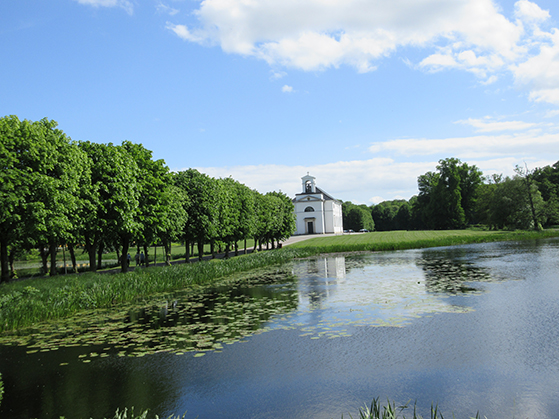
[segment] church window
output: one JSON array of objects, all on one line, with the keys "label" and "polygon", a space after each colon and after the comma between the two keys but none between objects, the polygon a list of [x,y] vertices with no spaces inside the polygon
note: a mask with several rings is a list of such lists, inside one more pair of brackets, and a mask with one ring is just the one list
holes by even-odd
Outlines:
[{"label": "church window", "polygon": [[307,207],[306,207],[304,211],[307,212],[314,212],[314,208],[310,206],[309,206]]}]

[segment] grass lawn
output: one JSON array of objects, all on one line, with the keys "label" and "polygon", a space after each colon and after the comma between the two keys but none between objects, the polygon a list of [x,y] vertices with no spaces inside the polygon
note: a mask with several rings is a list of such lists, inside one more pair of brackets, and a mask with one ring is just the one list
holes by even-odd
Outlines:
[{"label": "grass lawn", "polygon": [[367,251],[400,250],[406,249],[432,247],[485,242],[534,239],[559,236],[559,230],[546,230],[541,232],[527,231],[489,231],[471,230],[412,231],[396,231],[346,234],[337,236],[320,236],[291,244],[289,247],[298,248],[314,248],[323,253],[331,253],[353,251]]}]

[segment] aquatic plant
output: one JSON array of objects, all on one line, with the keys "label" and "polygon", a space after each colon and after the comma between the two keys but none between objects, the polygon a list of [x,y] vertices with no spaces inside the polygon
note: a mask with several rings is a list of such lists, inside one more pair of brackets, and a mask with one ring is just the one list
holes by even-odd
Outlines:
[{"label": "aquatic plant", "polygon": [[[114,416],[111,418],[104,418],[107,419],[152,419],[150,418],[157,419],[185,419],[186,413],[181,416],[177,415],[171,415],[165,418],[157,415],[152,416],[148,416],[149,410],[142,411],[139,415],[135,415],[133,407],[129,412],[127,408],[123,410],[117,409]],[[63,416],[59,419],[65,419]]]},{"label": "aquatic plant", "polygon": [[[372,401],[370,406],[365,406],[359,410],[359,419],[399,419],[402,412],[410,408],[409,403],[405,405],[397,407],[395,402],[388,400],[386,406],[379,402],[379,398],[377,398]],[[429,419],[444,419],[444,418],[437,405],[431,405],[431,406]],[[409,419],[422,419],[424,418],[417,413],[416,405],[414,403],[412,415]],[[470,419],[481,419],[478,411],[475,417]],[[402,415],[401,418],[406,419],[406,415]]]},{"label": "aquatic plant", "polygon": [[4,390],[3,386],[3,382],[1,372],[0,375],[0,405],[3,397]]},{"label": "aquatic plant", "polygon": [[305,257],[311,254],[307,249],[294,249],[286,248],[273,251],[256,253],[228,259],[219,259],[199,263],[174,265],[169,267],[138,268],[134,271],[126,274],[100,274],[88,273],[79,275],[54,277],[47,279],[39,278],[2,284],[0,288],[0,331],[17,330],[39,322],[64,318],[86,310],[109,308],[135,302],[150,295],[180,290],[214,281],[238,273],[284,263],[299,257]]}]

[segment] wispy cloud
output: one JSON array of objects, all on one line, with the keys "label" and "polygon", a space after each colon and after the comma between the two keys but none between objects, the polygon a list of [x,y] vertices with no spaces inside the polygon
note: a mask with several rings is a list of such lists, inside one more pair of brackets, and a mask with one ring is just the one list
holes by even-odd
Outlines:
[{"label": "wispy cloud", "polygon": [[466,120],[455,121],[459,124],[469,125],[475,128],[476,132],[487,132],[510,131],[521,131],[529,129],[538,125],[534,123],[529,123],[521,121],[492,121],[492,118],[477,119],[470,118]]},{"label": "wispy cloud", "polygon": [[119,7],[124,9],[128,14],[133,15],[133,5],[130,1],[126,0],[74,0],[81,4],[87,5],[95,7]]},{"label": "wispy cloud", "polygon": [[529,152],[535,155],[559,155],[559,133],[537,133],[527,132],[519,135],[485,135],[437,139],[399,139],[373,144],[368,148],[371,153],[391,152],[409,157],[414,156],[445,155],[463,158],[487,158],[501,156],[513,156]]},{"label": "wispy cloud", "polygon": [[179,13],[179,10],[171,7],[167,5],[162,3],[158,3],[156,7],[156,10],[160,13],[169,14],[167,15],[173,16]]},{"label": "wispy cloud", "polygon": [[292,93],[294,91],[292,86],[286,85],[285,84],[282,88],[282,92],[287,93]]}]

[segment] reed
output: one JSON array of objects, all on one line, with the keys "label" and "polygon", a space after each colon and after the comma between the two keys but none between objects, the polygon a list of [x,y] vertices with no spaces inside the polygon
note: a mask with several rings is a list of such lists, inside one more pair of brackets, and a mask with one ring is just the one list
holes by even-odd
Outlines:
[{"label": "reed", "polygon": [[[402,406],[396,406],[396,403],[389,400],[383,406],[378,397],[371,402],[370,407],[366,406],[360,409],[358,413],[360,419],[406,419],[406,416],[402,412],[410,408],[409,403]],[[429,419],[444,419],[444,418],[437,405],[431,404]],[[409,419],[425,419],[417,413],[416,405],[414,403],[412,414],[412,416],[408,416]],[[470,419],[481,419],[478,411],[475,417]]]}]

